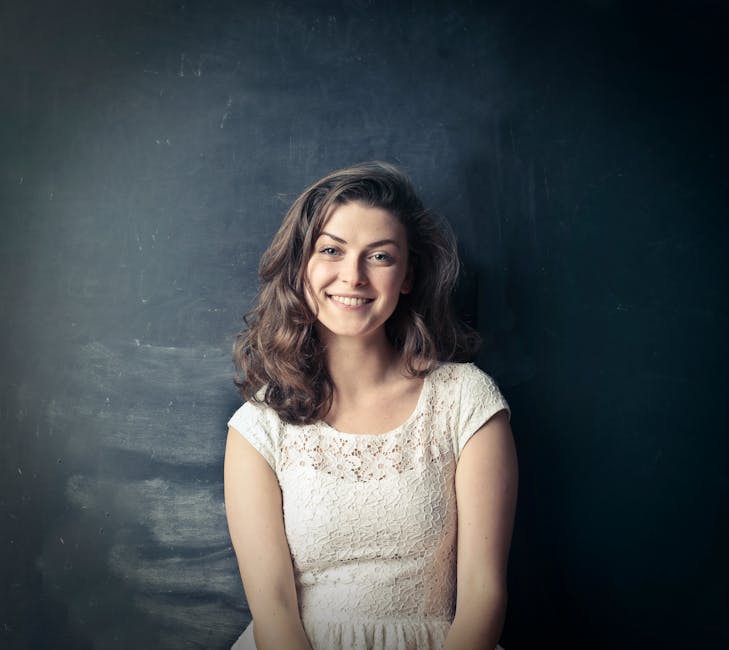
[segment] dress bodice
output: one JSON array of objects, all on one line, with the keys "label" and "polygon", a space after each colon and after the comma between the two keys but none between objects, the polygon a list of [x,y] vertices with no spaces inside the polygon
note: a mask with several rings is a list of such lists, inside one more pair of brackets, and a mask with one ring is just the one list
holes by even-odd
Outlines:
[{"label": "dress bodice", "polygon": [[443,364],[426,377],[415,410],[403,425],[381,435],[343,433],[322,422],[306,425],[291,425],[280,420],[274,411],[265,405],[246,403],[228,423],[246,437],[267,461],[276,474],[282,492],[284,521],[294,571],[302,621],[314,649],[441,649],[453,616],[455,599],[457,510],[454,480],[458,458],[467,441],[494,413],[509,407],[491,378],[471,364]]}]

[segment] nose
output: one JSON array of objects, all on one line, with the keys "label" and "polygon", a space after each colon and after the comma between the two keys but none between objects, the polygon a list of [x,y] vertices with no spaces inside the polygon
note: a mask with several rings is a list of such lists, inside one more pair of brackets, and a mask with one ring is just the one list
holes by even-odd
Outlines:
[{"label": "nose", "polygon": [[342,260],[339,272],[339,279],[353,287],[361,286],[367,283],[366,273],[364,272],[363,263],[358,256],[348,256]]}]

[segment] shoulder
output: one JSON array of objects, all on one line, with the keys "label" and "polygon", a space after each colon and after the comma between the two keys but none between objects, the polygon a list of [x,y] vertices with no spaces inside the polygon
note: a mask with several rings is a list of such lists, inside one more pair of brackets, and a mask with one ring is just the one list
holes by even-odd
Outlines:
[{"label": "shoulder", "polygon": [[274,409],[264,403],[249,401],[240,406],[228,421],[228,426],[247,440],[266,460],[273,469],[277,467],[284,424]]},{"label": "shoulder", "polygon": [[451,386],[457,386],[468,389],[478,389],[485,390],[489,392],[498,392],[498,387],[496,381],[488,374],[472,363],[443,362],[435,369],[431,373],[434,382],[438,384],[447,384]]},{"label": "shoulder", "polygon": [[488,374],[471,363],[449,363],[442,363],[433,373],[433,381],[439,394],[439,401],[444,405],[449,417],[453,447],[457,458],[471,436],[499,411],[505,411],[510,418],[510,408],[494,379]]},{"label": "shoulder", "polygon": [[432,388],[440,400],[450,408],[453,413],[465,412],[477,405],[494,405],[509,410],[508,405],[495,379],[472,363],[443,362],[429,374],[429,378]]},{"label": "shoulder", "polygon": [[263,402],[249,401],[242,404],[233,414],[228,421],[228,425],[241,431],[241,427],[256,425],[270,425],[274,424],[279,420],[278,416],[274,410]]}]

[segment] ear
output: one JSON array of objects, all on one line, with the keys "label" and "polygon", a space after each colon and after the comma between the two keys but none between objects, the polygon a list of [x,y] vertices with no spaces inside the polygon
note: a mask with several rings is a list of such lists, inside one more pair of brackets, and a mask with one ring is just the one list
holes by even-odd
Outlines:
[{"label": "ear", "polygon": [[406,276],[401,287],[400,294],[408,294],[412,292],[414,280],[414,275],[412,267],[410,267],[407,272]]}]

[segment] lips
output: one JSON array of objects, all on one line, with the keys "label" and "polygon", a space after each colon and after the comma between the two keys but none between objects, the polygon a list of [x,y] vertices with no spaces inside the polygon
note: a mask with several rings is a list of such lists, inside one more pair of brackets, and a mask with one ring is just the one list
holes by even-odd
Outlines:
[{"label": "lips", "polygon": [[367,303],[372,302],[373,299],[358,297],[352,297],[333,295],[329,295],[329,298],[346,306],[359,306]]}]

